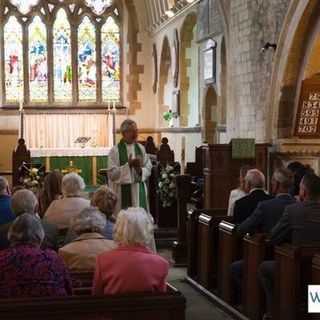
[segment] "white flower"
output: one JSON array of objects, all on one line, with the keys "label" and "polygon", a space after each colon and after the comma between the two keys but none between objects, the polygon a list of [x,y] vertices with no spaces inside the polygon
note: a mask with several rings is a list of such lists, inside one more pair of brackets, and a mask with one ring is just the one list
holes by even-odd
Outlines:
[{"label": "white flower", "polygon": [[32,168],[31,172],[35,174],[39,173],[38,172],[38,169],[36,168]]},{"label": "white flower", "polygon": [[169,188],[174,189],[175,187],[175,183],[173,182],[171,182],[169,186]]},{"label": "white flower", "polygon": [[38,181],[35,180],[31,182],[31,185],[34,186],[38,185]]},{"label": "white flower", "polygon": [[163,179],[166,179],[168,177],[167,173],[163,173],[162,176]]}]

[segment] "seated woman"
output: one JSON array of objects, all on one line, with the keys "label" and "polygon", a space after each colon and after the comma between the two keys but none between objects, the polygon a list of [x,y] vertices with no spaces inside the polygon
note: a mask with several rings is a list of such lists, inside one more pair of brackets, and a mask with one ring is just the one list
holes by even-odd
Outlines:
[{"label": "seated woman", "polygon": [[97,258],[93,287],[93,295],[99,296],[113,294],[122,294],[140,292],[166,292],[166,280],[168,273],[169,265],[167,261],[147,248],[147,245],[150,241],[151,232],[150,231],[153,227],[143,208],[130,208],[119,212],[115,226],[114,239],[120,245],[117,249],[101,254]]},{"label": "seated woman", "polygon": [[106,219],[104,215],[99,212],[97,208],[91,207],[85,209],[71,221],[71,229],[78,237],[70,243],[60,249],[59,253],[70,270],[75,271],[94,271],[97,256],[102,253],[113,249],[117,246],[114,241],[105,239],[102,233],[106,224]]},{"label": "seated woman", "polygon": [[85,187],[84,181],[82,177],[75,173],[69,173],[63,177],[62,182],[62,188],[63,198],[61,199],[55,200],[51,203],[44,216],[44,220],[49,223],[53,224],[60,230],[65,230],[69,228],[71,219],[78,215],[83,209],[90,206],[90,201],[81,197],[81,192]]},{"label": "seated woman", "polygon": [[35,216],[25,212],[14,221],[9,230],[8,237],[11,247],[0,252],[0,298],[36,297],[51,296],[64,296],[72,294],[71,280],[62,260],[54,251],[48,249],[43,251],[40,247],[45,235],[40,220]]},{"label": "seated woman", "polygon": [[59,171],[55,170],[46,175],[44,179],[44,184],[39,196],[39,214],[41,217],[43,216],[50,205],[54,200],[58,200],[62,195],[61,185],[63,176],[62,175]]},{"label": "seated woman", "polygon": [[103,235],[108,239],[112,240],[113,238],[113,231],[115,220],[112,216],[117,202],[117,197],[115,193],[108,187],[106,186],[101,186],[93,195],[91,201],[91,205],[98,208],[106,217],[106,225],[103,231]]}]

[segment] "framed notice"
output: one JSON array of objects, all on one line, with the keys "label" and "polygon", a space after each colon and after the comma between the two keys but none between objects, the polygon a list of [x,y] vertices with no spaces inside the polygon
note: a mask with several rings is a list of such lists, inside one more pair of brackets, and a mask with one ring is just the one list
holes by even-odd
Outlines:
[{"label": "framed notice", "polygon": [[207,48],[203,51],[204,59],[203,58],[204,64],[204,71],[203,69],[204,75],[204,79],[207,84],[217,83],[216,82],[216,42],[212,40],[210,40],[207,45]]},{"label": "framed notice", "polygon": [[318,75],[315,77],[310,79],[304,80],[302,84],[300,96],[298,109],[296,119],[295,132],[295,136],[306,138],[316,138],[320,136],[320,76]]},{"label": "framed notice", "polygon": [[255,157],[255,139],[232,139],[231,143],[232,147],[232,159],[254,159]]}]

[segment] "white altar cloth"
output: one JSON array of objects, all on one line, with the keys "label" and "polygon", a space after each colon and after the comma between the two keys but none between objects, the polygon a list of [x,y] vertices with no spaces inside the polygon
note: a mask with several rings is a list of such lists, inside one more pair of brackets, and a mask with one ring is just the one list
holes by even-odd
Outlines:
[{"label": "white altar cloth", "polygon": [[38,148],[30,149],[31,156],[32,158],[45,157],[79,157],[88,156],[92,157],[97,156],[108,156],[109,152],[111,148],[105,148],[99,147],[95,148],[91,147],[87,147],[85,148]]}]

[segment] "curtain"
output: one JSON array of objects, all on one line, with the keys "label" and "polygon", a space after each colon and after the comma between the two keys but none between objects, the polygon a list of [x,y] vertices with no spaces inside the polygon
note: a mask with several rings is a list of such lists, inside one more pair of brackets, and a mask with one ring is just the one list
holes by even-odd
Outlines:
[{"label": "curtain", "polygon": [[113,142],[112,115],[102,114],[42,114],[26,114],[24,118],[24,137],[29,148],[69,148],[80,147],[73,142],[79,137],[92,137],[88,144],[89,147],[111,147]]}]

